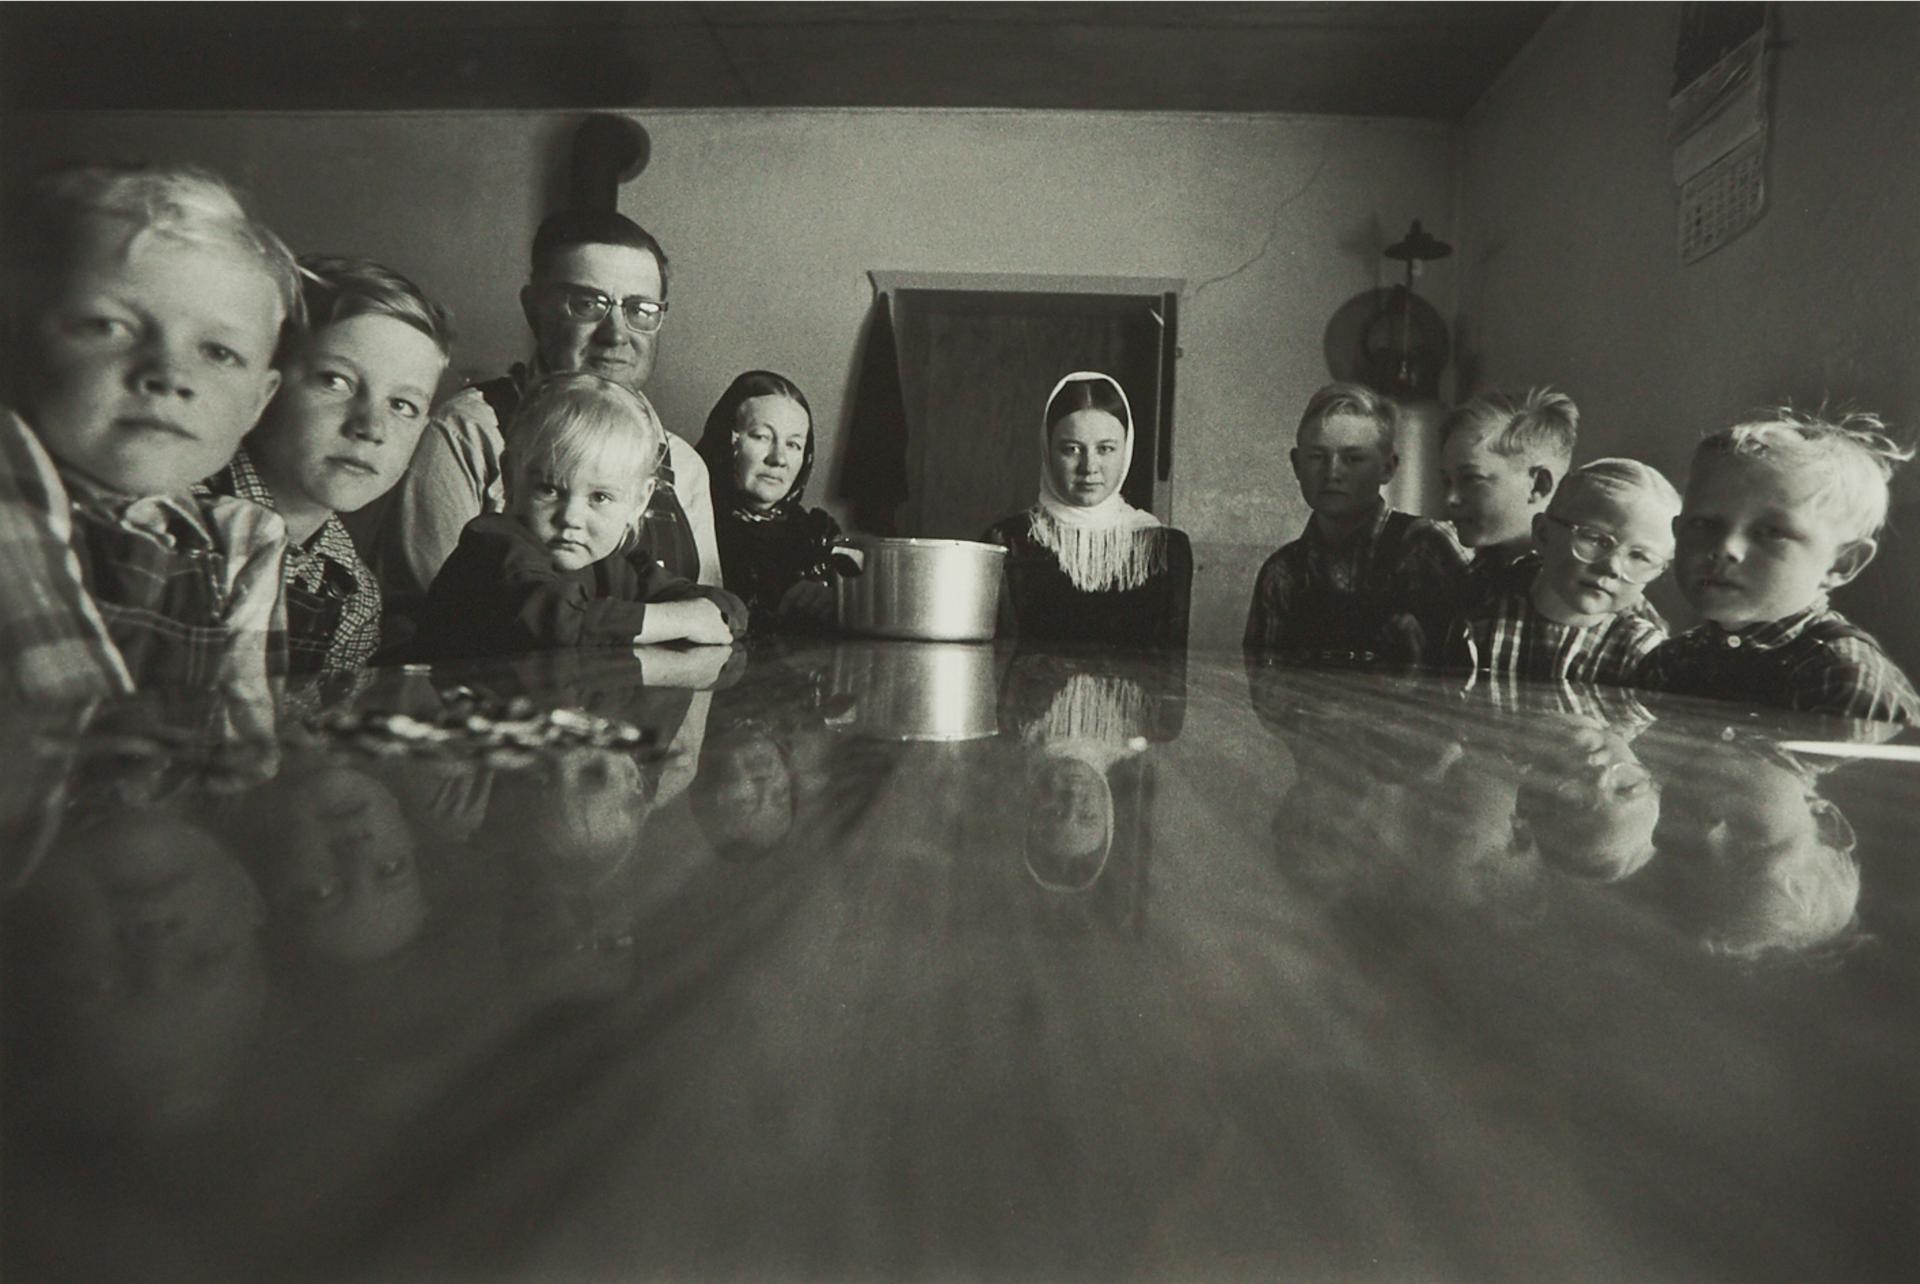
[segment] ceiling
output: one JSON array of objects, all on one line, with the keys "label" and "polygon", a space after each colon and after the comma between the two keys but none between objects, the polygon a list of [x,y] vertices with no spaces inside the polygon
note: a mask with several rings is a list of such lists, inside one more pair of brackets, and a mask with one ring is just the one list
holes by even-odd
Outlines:
[{"label": "ceiling", "polygon": [[32,4],[0,3],[0,102],[11,108],[314,110],[782,107],[944,107],[1320,113],[1458,119],[1556,7],[1545,3],[1148,3],[110,4]]}]

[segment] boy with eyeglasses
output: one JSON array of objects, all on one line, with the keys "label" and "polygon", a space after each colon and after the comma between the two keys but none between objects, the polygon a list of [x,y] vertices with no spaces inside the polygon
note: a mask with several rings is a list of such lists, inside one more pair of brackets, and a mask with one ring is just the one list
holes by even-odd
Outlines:
[{"label": "boy with eyeglasses", "polygon": [[1656,470],[1635,460],[1609,457],[1571,471],[1531,526],[1540,566],[1526,586],[1500,592],[1474,606],[1456,622],[1446,655],[1454,664],[1501,678],[1626,685],[1665,636],[1665,628],[1644,601],[1644,589],[1664,571],[1674,555],[1673,523],[1682,506],[1677,490]]}]

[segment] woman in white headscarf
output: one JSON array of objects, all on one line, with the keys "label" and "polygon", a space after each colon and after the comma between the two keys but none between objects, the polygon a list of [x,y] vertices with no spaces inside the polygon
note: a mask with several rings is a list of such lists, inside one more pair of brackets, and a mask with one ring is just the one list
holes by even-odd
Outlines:
[{"label": "woman in white headscarf", "polygon": [[1185,649],[1193,560],[1187,535],[1126,502],[1120,493],[1132,461],[1136,438],[1129,403],[1119,384],[1108,375],[1078,371],[1059,381],[1049,397],[1043,422],[1043,460],[1040,497],[1034,508],[994,524],[982,539],[1007,547],[1007,597],[1003,603],[1001,629],[1029,640],[1091,642]]}]

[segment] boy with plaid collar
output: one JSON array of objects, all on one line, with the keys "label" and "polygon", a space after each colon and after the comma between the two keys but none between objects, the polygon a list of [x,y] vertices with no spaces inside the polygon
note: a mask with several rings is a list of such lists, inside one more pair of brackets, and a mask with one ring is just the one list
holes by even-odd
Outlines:
[{"label": "boy with plaid collar", "polygon": [[1920,721],[1920,696],[1875,640],[1828,605],[1827,593],[1853,580],[1872,560],[1888,509],[1891,468],[1913,454],[1890,440],[1881,421],[1872,415],[1852,414],[1835,422],[1782,409],[1709,436],[1696,449],[1682,510],[1676,521],[1676,572],[1682,592],[1706,621],[1655,650],[1639,681],[1656,689],[1864,719],[1908,723]]},{"label": "boy with plaid collar", "polygon": [[309,328],[281,364],[285,380],[261,421],[228,465],[206,482],[207,492],[251,501],[281,514],[290,535],[285,574],[289,674],[349,673],[365,665],[380,645],[381,588],[339,519],[385,495],[406,473],[448,359],[452,333],[449,315],[404,277],[366,260],[311,257],[301,260]]},{"label": "boy with plaid collar", "polygon": [[1631,459],[1602,459],[1573,470],[1532,524],[1538,568],[1524,585],[1499,592],[1473,606],[1456,623],[1447,649],[1454,663],[1504,679],[1625,684],[1665,636],[1665,628],[1642,613],[1644,588],[1665,570],[1673,551],[1672,521],[1680,508],[1680,495],[1658,471]]},{"label": "boy with plaid collar", "polygon": [[0,412],[0,689],[23,699],[74,701],[159,685],[176,691],[240,688],[264,681],[284,657],[279,586],[286,531],[278,516],[241,500],[195,496],[192,484],[229,460],[280,384],[275,358],[284,332],[300,328],[301,305],[292,256],[273,234],[250,219],[227,184],[200,170],[93,167],[50,174],[31,189],[20,221],[7,229],[5,410]]},{"label": "boy with plaid collar", "polygon": [[1352,657],[1419,650],[1404,643],[1410,621],[1423,633],[1443,623],[1464,571],[1464,552],[1441,524],[1390,508],[1380,491],[1399,465],[1394,445],[1395,413],[1391,402],[1363,386],[1335,382],[1315,392],[1302,416],[1290,460],[1303,497],[1313,513],[1300,538],[1282,547],[1266,561],[1258,575],[1242,643],[1251,659],[1282,653]]}]

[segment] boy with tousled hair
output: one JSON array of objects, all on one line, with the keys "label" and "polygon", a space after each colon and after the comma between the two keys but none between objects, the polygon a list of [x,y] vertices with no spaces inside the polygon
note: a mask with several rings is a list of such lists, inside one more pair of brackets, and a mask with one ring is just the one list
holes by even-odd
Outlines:
[{"label": "boy with tousled hair", "polygon": [[1394,445],[1395,412],[1391,401],[1356,383],[1333,383],[1316,391],[1302,416],[1289,460],[1312,515],[1300,538],[1282,547],[1265,562],[1257,577],[1242,644],[1250,655],[1282,652],[1357,655],[1418,649],[1404,642],[1410,620],[1424,633],[1442,624],[1465,565],[1458,546],[1440,523],[1391,509],[1380,492],[1399,464]]},{"label": "boy with tousled hair", "polygon": [[281,514],[289,535],[284,586],[290,676],[354,672],[369,662],[380,644],[381,585],[356,548],[340,515],[360,510],[384,496],[405,475],[449,357],[453,326],[447,312],[401,275],[367,260],[313,256],[300,260],[309,328],[282,358],[283,382],[274,400],[232,460],[204,483],[208,493],[245,499]]},{"label": "boy with tousled hair", "polygon": [[1440,474],[1446,511],[1461,544],[1473,552],[1466,605],[1517,588],[1527,587],[1539,565],[1532,546],[1534,517],[1544,511],[1570,466],[1579,428],[1579,411],[1571,397],[1547,387],[1537,387],[1520,396],[1499,392],[1480,394],[1453,410],[1441,423]]},{"label": "boy with tousled hair", "polygon": [[1705,621],[1656,649],[1641,676],[1643,685],[1664,690],[1871,720],[1910,723],[1920,720],[1920,696],[1875,639],[1828,606],[1827,593],[1853,580],[1874,557],[1889,505],[1889,481],[1894,467],[1914,454],[1888,436],[1884,422],[1871,414],[1849,414],[1834,420],[1781,408],[1706,437],[1696,449],[1682,509],[1676,521],[1676,572],[1682,592]]},{"label": "boy with tousled hair", "polygon": [[68,700],[118,694],[149,686],[204,690],[253,686],[285,663],[280,587],[286,528],[277,515],[246,501],[194,495],[194,483],[225,465],[275,393],[282,340],[300,329],[302,310],[293,257],[277,237],[250,218],[230,186],[203,170],[90,167],[57,172],[30,186],[24,206],[5,228],[4,411],[0,413],[0,690],[27,699]]}]

